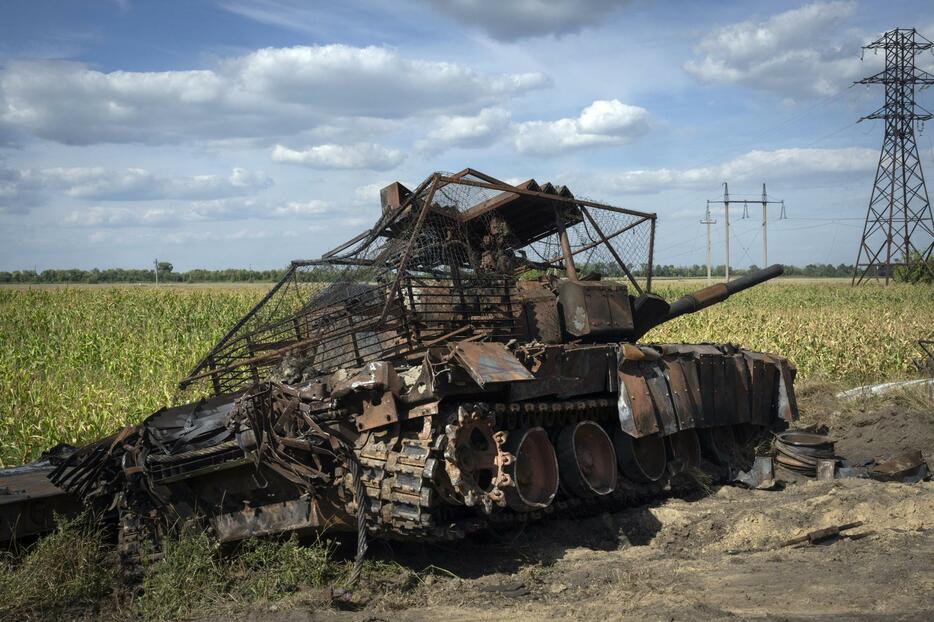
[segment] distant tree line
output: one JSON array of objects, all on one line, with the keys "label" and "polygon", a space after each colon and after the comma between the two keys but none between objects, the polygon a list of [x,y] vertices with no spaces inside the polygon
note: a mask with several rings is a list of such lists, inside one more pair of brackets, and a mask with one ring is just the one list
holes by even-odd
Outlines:
[{"label": "distant tree line", "polygon": [[[51,269],[38,272],[30,270],[7,272],[0,271],[0,283],[29,283],[33,284],[76,283],[90,284],[105,283],[151,283],[155,281],[154,269],[131,269],[115,268],[101,270]],[[159,282],[184,283],[222,282],[276,282],[285,274],[285,269],[271,270],[228,269],[218,270],[195,269],[184,272],[176,272],[159,269]]]},{"label": "distant tree line", "polygon": [[[43,284],[71,283],[82,284],[115,283],[147,283],[156,282],[154,269],[131,269],[115,268],[102,270],[52,269],[37,272],[32,270],[14,271],[0,271],[0,283]],[[183,272],[174,272],[171,264],[162,261],[159,265],[158,281],[168,283],[251,282],[277,282],[285,273],[286,269],[256,270],[231,268],[220,270],[194,269]],[[809,264],[802,267],[785,265],[786,276],[821,277],[852,277],[854,269],[853,265]],[[706,277],[706,265],[694,265],[689,266],[656,265],[653,270],[654,277]],[[581,272],[596,272],[608,277],[623,277],[622,271],[616,263],[591,263],[578,267]],[[332,267],[301,271],[300,280],[311,282],[328,282],[335,279],[335,271]],[[754,265],[746,269],[731,268],[731,276],[738,276],[759,268]],[[713,275],[723,277],[724,265],[713,267]],[[644,266],[632,269],[635,276],[644,276],[646,271]],[[536,276],[537,271],[530,271],[526,278]]]},{"label": "distant tree line", "polygon": [[[852,277],[854,270],[854,265],[841,264],[835,266],[831,264],[809,264],[803,267],[784,265],[786,276],[819,277]],[[681,278],[706,277],[707,271],[706,264],[702,265],[679,266],[667,264],[653,266],[653,277],[672,277]],[[578,271],[583,273],[594,272],[612,278],[624,276],[618,264],[614,263],[595,262],[578,266]],[[738,276],[761,269],[756,265],[752,265],[747,268],[731,267],[730,276]],[[638,277],[644,277],[647,272],[646,265],[631,268],[632,273]],[[722,278],[725,272],[724,265],[712,266],[711,274]]]},{"label": "distant tree line", "polygon": [[[821,277],[852,277],[854,272],[854,266],[842,263],[837,265],[827,264],[808,264],[802,267],[790,265],[784,265],[784,276]],[[659,277],[706,277],[707,271],[706,265],[695,265],[688,266],[660,265],[654,266],[653,275]],[[757,265],[752,265],[747,268],[739,268],[731,267],[731,276],[737,276],[761,269]],[[712,266],[712,275],[723,277],[726,268],[722,265]]]}]

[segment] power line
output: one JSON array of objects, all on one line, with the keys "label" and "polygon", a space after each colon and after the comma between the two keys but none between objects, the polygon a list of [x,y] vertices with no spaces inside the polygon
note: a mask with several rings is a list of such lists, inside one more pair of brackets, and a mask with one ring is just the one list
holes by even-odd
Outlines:
[{"label": "power line", "polygon": [[[748,199],[731,199],[727,182],[723,182],[723,200],[707,200],[707,217],[702,223],[710,222],[709,208],[710,204],[722,204],[724,208],[725,269],[725,280],[729,280],[730,258],[730,236],[729,209],[731,203],[742,203],[744,207],[744,218],[748,217]],[[761,204],[762,210],[761,230],[763,243],[763,265],[768,266],[768,228],[767,210],[769,205],[779,205],[781,209],[779,219],[783,221],[786,217],[784,200],[770,200],[767,195],[766,184],[763,182],[761,198],[757,201],[752,202]],[[710,224],[708,224],[708,273],[709,275],[711,262],[709,249],[710,245]]]},{"label": "power line", "polygon": [[708,199],[706,209],[705,218],[699,223],[706,225],[706,254],[707,276],[707,284],[711,283],[712,279],[712,261],[711,238],[711,225],[716,224],[716,220],[712,219],[710,211],[710,202]]}]

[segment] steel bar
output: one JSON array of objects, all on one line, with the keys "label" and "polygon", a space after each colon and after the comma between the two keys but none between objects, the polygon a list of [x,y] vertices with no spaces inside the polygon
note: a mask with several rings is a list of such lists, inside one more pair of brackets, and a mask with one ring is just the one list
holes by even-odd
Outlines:
[{"label": "steel bar", "polygon": [[588,210],[582,206],[581,211],[593,227],[603,243],[612,255],[629,280],[640,294],[644,292],[624,262]]},{"label": "steel bar", "polygon": [[387,293],[386,301],[379,319],[379,324],[385,319],[392,300],[393,295],[398,288],[419,232],[427,214],[430,210],[431,205],[436,189],[437,191],[440,176],[435,175],[428,190],[427,196],[422,206],[401,259],[397,266],[394,281]]},{"label": "steel bar", "polygon": [[565,203],[569,203],[602,209],[649,219],[654,219],[658,216],[654,213],[643,212],[612,206],[604,203],[571,197],[565,197],[560,195],[524,189],[504,184],[494,184],[486,182],[480,182],[446,176],[441,176],[439,181],[484,188],[523,195],[547,199]]},{"label": "steel bar", "polygon": [[184,388],[190,385],[195,376],[234,334],[266,304],[273,296],[294,274],[295,270],[294,264],[287,271],[283,277],[270,290],[263,298],[259,301],[239,320],[227,332],[199,363],[189,372],[188,376],[179,383],[180,388]]},{"label": "steel bar", "polygon": [[[648,218],[644,218],[632,223],[606,236],[607,240],[611,240],[616,237],[649,220]],[[601,240],[588,243],[573,250],[573,255],[576,255],[596,247],[605,243]],[[551,266],[562,260],[563,256],[554,256],[544,261]],[[651,220],[654,224],[654,219]]]}]

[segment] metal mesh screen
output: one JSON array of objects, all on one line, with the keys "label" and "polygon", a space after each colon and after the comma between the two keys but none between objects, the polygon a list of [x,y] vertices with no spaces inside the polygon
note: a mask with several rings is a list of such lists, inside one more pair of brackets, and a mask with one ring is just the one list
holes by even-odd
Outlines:
[{"label": "metal mesh screen", "polygon": [[184,388],[205,383],[215,395],[239,391],[267,378],[274,367],[294,365],[300,375],[322,374],[376,360],[417,360],[427,347],[453,339],[509,340],[521,333],[516,281],[547,272],[563,273],[567,269],[562,237],[580,275],[594,272],[624,279],[637,293],[650,289],[654,216],[575,198],[568,189],[530,181],[514,186],[469,169],[456,174],[434,173],[412,192],[397,184],[384,196],[383,215],[373,227],[316,260],[294,261],[282,280],[228,332],[180,384]]}]

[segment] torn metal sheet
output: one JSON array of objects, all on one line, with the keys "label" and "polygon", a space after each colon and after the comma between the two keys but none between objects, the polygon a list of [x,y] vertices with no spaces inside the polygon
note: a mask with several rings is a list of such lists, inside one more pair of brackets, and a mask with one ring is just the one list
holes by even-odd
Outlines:
[{"label": "torn metal sheet", "polygon": [[618,402],[619,421],[622,430],[632,436],[638,438],[659,432],[660,428],[655,412],[655,408],[647,381],[645,369],[640,364],[626,363],[621,366],[620,371],[621,386]]},{"label": "torn metal sheet", "polygon": [[750,471],[741,472],[735,477],[733,481],[747,487],[752,489],[767,490],[774,489],[777,484],[772,457],[767,456],[757,456]]},{"label": "torn metal sheet", "polygon": [[868,471],[870,477],[885,481],[899,481],[907,483],[913,483],[924,480],[928,475],[928,467],[920,450],[911,450],[889,458],[870,467]]},{"label": "torn metal sheet", "polygon": [[494,383],[519,382],[533,380],[534,376],[520,361],[501,344],[493,343],[480,343],[466,342],[457,344],[453,349],[454,356],[464,367],[481,388]]}]

